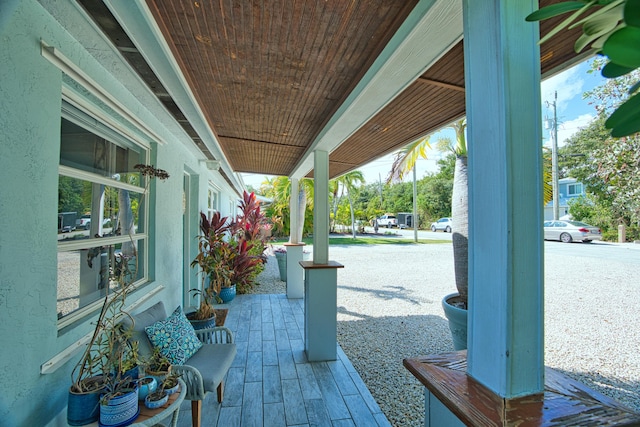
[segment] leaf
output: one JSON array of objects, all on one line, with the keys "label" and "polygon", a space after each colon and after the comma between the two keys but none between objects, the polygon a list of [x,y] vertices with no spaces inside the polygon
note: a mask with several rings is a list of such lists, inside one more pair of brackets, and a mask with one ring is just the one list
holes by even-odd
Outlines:
[{"label": "leaf", "polygon": [[612,129],[611,134],[614,137],[619,138],[631,135],[640,132],[640,115],[636,114],[636,117],[631,117],[626,121],[620,124]]},{"label": "leaf", "polygon": [[585,1],[568,1],[544,7],[532,13],[524,19],[529,22],[533,22],[543,20],[566,13],[571,11],[580,9],[585,5]]},{"label": "leaf", "polygon": [[609,61],[603,68],[601,73],[603,77],[610,78],[616,78],[627,74],[636,68],[624,67],[619,64]]},{"label": "leaf", "polygon": [[624,12],[624,19],[625,23],[629,26],[636,27],[640,27],[640,0],[627,0],[625,5]]},{"label": "leaf", "polygon": [[635,68],[640,67],[640,49],[637,48],[640,46],[640,28],[632,27],[625,27],[616,31],[610,35],[604,44],[602,51],[605,55],[609,57],[611,61],[623,66]]},{"label": "leaf", "polygon": [[624,122],[630,117],[635,117],[640,119],[640,94],[636,94],[630,98],[618,107],[605,122],[605,126],[610,129],[612,129],[618,126]]},{"label": "leaf", "polygon": [[583,5],[583,7],[575,12],[559,24],[543,37],[537,44],[541,44],[545,42],[567,27],[584,12],[591,8],[595,4],[597,0],[591,0],[590,2]]},{"label": "leaf", "polygon": [[570,25],[569,28],[570,29],[574,28],[592,21],[604,19],[608,20],[611,19],[615,20],[617,24],[617,22],[623,20],[623,12],[624,4],[625,0],[615,0],[582,19]]}]

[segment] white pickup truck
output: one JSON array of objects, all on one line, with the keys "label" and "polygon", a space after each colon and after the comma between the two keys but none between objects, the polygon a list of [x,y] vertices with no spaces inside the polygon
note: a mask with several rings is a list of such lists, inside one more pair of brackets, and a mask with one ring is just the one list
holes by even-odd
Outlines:
[{"label": "white pickup truck", "polygon": [[389,214],[385,214],[378,218],[377,221],[379,227],[385,227],[389,228],[393,227],[397,227],[397,219],[395,215]]}]

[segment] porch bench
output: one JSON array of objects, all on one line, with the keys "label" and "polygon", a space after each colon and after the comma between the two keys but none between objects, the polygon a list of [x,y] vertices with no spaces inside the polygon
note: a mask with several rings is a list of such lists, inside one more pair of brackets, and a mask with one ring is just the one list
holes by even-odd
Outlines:
[{"label": "porch bench", "polygon": [[[619,426],[640,426],[640,414],[634,412],[615,401],[566,376],[548,367],[545,368],[545,388],[543,393],[519,398],[505,399],[495,394],[466,373],[466,351],[432,355],[403,360],[403,364],[428,390],[427,396],[434,397],[461,421],[458,425],[491,427],[518,426],[544,426],[553,427],[568,426],[595,427],[612,425]],[[429,416],[429,402],[425,402],[426,408],[425,427],[431,426]]]},{"label": "porch bench", "polygon": [[[223,380],[233,361],[237,352],[236,344],[233,343],[233,336],[230,330],[224,327],[214,327],[194,331],[204,345],[182,365],[172,365],[172,371],[180,374],[187,387],[186,400],[191,400],[193,427],[201,427],[202,402],[208,392],[217,391],[218,402],[222,402],[224,385]],[[158,321],[167,319],[167,314],[163,302],[161,301],[147,309],[122,321],[123,326],[133,330],[131,340],[138,342],[138,353],[141,358],[148,358],[152,353],[152,345],[145,331],[146,327],[151,325]]]}]

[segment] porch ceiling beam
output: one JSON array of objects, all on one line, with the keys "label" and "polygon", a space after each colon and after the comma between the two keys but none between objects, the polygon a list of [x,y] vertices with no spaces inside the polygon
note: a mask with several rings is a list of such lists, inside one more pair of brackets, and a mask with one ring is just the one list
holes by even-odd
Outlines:
[{"label": "porch ceiling beam", "polygon": [[440,0],[423,0],[417,5],[354,90],[309,147],[294,169],[291,177],[302,178],[313,169],[313,151],[318,150],[332,152],[412,83],[462,38],[462,1]]},{"label": "porch ceiling beam", "polygon": [[464,86],[460,86],[440,81],[423,77],[418,78],[418,82],[432,85],[441,87],[458,91],[462,92],[466,92]]}]

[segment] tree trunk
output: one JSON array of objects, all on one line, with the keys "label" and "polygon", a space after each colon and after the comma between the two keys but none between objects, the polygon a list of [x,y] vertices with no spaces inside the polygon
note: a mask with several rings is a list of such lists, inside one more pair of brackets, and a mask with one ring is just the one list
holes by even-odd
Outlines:
[{"label": "tree trunk", "polygon": [[355,217],[352,203],[350,195],[350,193],[347,188],[347,195],[349,203],[350,208],[350,212],[352,229],[352,235],[354,239],[358,236],[357,235],[355,223]]},{"label": "tree trunk", "polygon": [[299,187],[298,200],[298,213],[297,211],[298,219],[298,237],[299,241],[302,241],[303,236],[306,208],[307,201],[307,197],[306,192],[301,182]]},{"label": "tree trunk", "polygon": [[456,286],[466,309],[468,294],[468,187],[467,156],[457,156],[455,166],[452,200],[452,238],[454,258],[454,266]]}]

